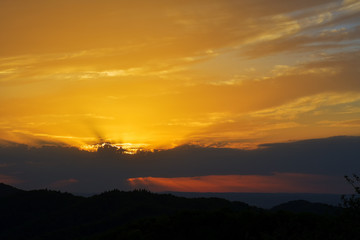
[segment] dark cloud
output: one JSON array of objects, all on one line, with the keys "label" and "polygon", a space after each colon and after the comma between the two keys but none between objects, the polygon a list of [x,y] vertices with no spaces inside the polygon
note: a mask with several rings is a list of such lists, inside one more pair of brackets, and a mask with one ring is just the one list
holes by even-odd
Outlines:
[{"label": "dark cloud", "polygon": [[0,174],[16,182],[17,186],[25,188],[57,187],[61,189],[76,192],[95,192],[114,188],[129,189],[128,178],[147,177],[188,177],[214,175],[271,175],[275,173],[291,173],[308,174],[340,177],[360,169],[360,137],[349,137],[343,136],[324,139],[316,139],[293,142],[261,145],[259,149],[253,150],[245,150],[222,148],[201,147],[193,145],[185,145],[172,149],[150,153],[142,153],[135,155],[120,155],[110,149],[97,152],[87,152],[68,147],[52,147],[30,148],[24,145],[0,148],[1,163]]}]

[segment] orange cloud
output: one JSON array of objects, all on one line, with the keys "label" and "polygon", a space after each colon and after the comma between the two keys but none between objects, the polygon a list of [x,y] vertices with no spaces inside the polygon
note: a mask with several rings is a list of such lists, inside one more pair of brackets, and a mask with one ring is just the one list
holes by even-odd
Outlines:
[{"label": "orange cloud", "polygon": [[330,176],[295,173],[275,173],[272,175],[216,175],[193,177],[159,178],[161,177],[149,177],[129,178],[128,181],[133,188],[144,188],[156,192],[167,191],[190,192],[252,192],[275,193],[287,192],[290,193],[344,193],[344,186],[337,183],[342,181],[338,177]]}]

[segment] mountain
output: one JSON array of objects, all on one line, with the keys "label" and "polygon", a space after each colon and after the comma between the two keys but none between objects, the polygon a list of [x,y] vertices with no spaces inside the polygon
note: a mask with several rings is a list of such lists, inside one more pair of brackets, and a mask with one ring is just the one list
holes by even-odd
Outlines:
[{"label": "mountain", "polygon": [[0,198],[4,197],[9,196],[23,192],[23,190],[18,189],[14,187],[7,185],[3,183],[0,183]]},{"label": "mountain", "polygon": [[[29,191],[15,190],[17,194],[10,194],[0,198],[0,240],[7,240],[14,239],[23,240],[47,239],[58,240],[67,239],[71,240],[124,239],[261,239],[304,239],[308,240],[317,239],[356,239],[360,234],[360,228],[358,228],[358,221],[341,212],[337,214],[312,214],[315,213],[328,213],[324,204],[315,204],[304,201],[295,201],[280,205],[270,210],[260,209],[241,202],[233,202],[219,198],[189,198],[179,197],[169,194],[158,194],[143,190],[137,190],[129,192],[114,190],[90,197],[82,197],[56,191],[46,190],[37,190]],[[1,189],[14,189],[8,186],[1,185]],[[297,213],[303,211],[307,212],[311,210],[309,214]]]},{"label": "mountain", "polygon": [[342,208],[328,205],[327,204],[319,203],[313,203],[308,201],[302,200],[296,200],[294,201],[290,201],[276,206],[270,209],[273,211],[285,211],[295,213],[305,213],[324,214],[337,214],[341,212]]},{"label": "mountain", "polygon": [[315,202],[322,203],[334,206],[338,206],[341,202],[341,194],[327,194],[305,193],[257,193],[235,192],[173,192],[163,192],[165,193],[169,193],[176,196],[191,198],[199,198],[201,197],[206,198],[213,197],[226,199],[230,201],[239,201],[247,203],[247,204],[261,208],[270,209],[275,206],[279,205],[283,203],[297,200],[301,199],[310,202]]},{"label": "mountain", "polygon": [[255,208],[240,202],[231,202],[224,199],[214,198],[208,198],[190,199],[178,197],[168,194],[157,194],[142,190],[138,190],[130,192],[125,192],[117,190],[110,191],[88,198],[76,196],[71,194],[48,190],[35,190],[31,191],[22,191],[18,194],[0,198],[0,239],[75,239],[82,237],[95,235],[140,219],[169,215],[183,211],[215,211],[225,209],[236,212]]}]

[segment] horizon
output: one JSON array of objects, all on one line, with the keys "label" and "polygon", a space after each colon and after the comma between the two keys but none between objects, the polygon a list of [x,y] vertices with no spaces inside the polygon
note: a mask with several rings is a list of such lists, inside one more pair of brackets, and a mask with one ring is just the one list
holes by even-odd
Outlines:
[{"label": "horizon", "polygon": [[91,193],[70,192],[44,188],[46,189],[29,189],[25,190],[9,185],[0,182],[0,192],[5,189],[5,194],[8,194],[10,189],[22,191],[54,191],[66,194],[71,194],[74,196],[78,196],[86,198],[90,198],[99,195],[105,194],[112,191],[129,192],[144,191],[155,194],[166,195],[170,194],[177,197],[192,198],[218,198],[225,199],[232,202],[242,202],[252,206],[259,207],[265,209],[270,209],[281,204],[297,201],[305,201],[315,203],[320,203],[335,206],[337,207],[342,204],[342,196],[350,196],[350,194],[309,193],[276,193],[242,192],[179,192],[169,191],[155,192],[148,189],[134,189],[127,191],[116,189],[109,189],[101,192]]}]

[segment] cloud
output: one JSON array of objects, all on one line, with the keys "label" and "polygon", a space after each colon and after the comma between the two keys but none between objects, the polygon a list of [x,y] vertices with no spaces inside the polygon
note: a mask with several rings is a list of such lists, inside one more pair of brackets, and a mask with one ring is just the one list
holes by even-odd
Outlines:
[{"label": "cloud", "polygon": [[[12,181],[16,186],[27,189],[55,187],[74,192],[97,192],[117,188],[125,190],[131,188],[128,179],[133,179],[134,184],[148,183],[154,190],[167,188],[178,189],[185,188],[193,183],[197,183],[209,189],[220,191],[222,183],[223,189],[245,191],[247,187],[241,183],[246,180],[253,182],[248,186],[254,191],[267,191],[266,187],[275,191],[286,191],[293,187],[293,191],[307,191],[340,192],[342,187],[346,190],[346,182],[341,180],[343,175],[350,174],[359,167],[360,152],[358,147],[360,143],[360,137],[336,137],[324,139],[315,139],[293,142],[261,145],[258,149],[246,150],[223,148],[203,147],[192,145],[185,145],[173,149],[130,155],[120,155],[112,151],[86,152],[75,148],[50,146],[38,148],[30,148],[24,145],[0,147],[1,162],[1,173],[5,180],[21,179],[21,182]],[[332,189],[324,186],[332,186],[337,181],[339,185]],[[231,177],[236,181],[230,182]]]},{"label": "cloud", "polygon": [[133,188],[140,188],[147,189],[158,192],[167,191],[190,192],[256,192],[279,193],[285,192],[288,193],[297,193],[301,192],[306,193],[344,193],[345,190],[343,184],[339,184],[344,179],[337,177],[324,176],[320,175],[284,173],[275,173],[267,176],[257,175],[217,175],[194,177],[162,178],[152,177],[129,178],[128,181]]},{"label": "cloud", "polygon": [[[215,85],[205,81],[200,83],[195,80],[191,86],[180,80],[187,77],[191,83],[192,77],[179,76],[173,80],[149,77],[119,79],[112,77],[102,81],[93,79],[86,83],[81,81],[49,88],[46,83],[42,92],[37,94],[27,88],[10,88],[10,93],[1,88],[5,93],[0,95],[0,101],[6,102],[0,110],[1,117],[6,124],[0,124],[1,138],[12,141],[20,141],[14,131],[34,134],[43,138],[56,138],[69,144],[77,145],[85,143],[95,137],[83,123],[86,118],[97,118],[97,125],[104,130],[104,138],[124,141],[154,144],[158,146],[164,144],[172,145],[196,140],[200,137],[207,138],[209,144],[215,143],[207,136],[214,136],[229,130],[231,139],[247,138],[265,133],[272,127],[274,130],[292,127],[305,126],[302,118],[305,114],[323,110],[327,106],[337,106],[331,117],[322,115],[327,118],[322,120],[334,120],[335,114],[353,103],[357,99],[360,88],[358,77],[359,51],[354,51],[325,56],[321,59],[290,66],[274,67],[266,79],[252,80],[251,78],[236,85]],[[320,120],[312,115],[307,115],[307,127],[301,131],[312,133]],[[352,133],[329,129],[328,134],[320,133],[318,135],[306,136],[301,135],[298,139],[305,138],[322,137]],[[350,120],[357,117],[350,113],[343,116],[343,120]],[[212,113],[223,113],[223,117],[216,119],[212,118]],[[284,141],[289,136],[285,134],[277,141]],[[280,132],[270,132],[275,136]],[[9,97],[12,91],[16,95]],[[223,141],[227,139],[216,139],[216,141]],[[300,133],[294,132],[295,137]]]},{"label": "cloud", "polygon": [[288,18],[287,23],[292,23],[297,26],[297,31],[290,32],[290,34],[283,34],[273,38],[268,38],[264,41],[257,42],[243,48],[244,52],[247,56],[255,58],[272,54],[278,54],[282,52],[287,52],[291,54],[302,52],[326,51],[343,48],[357,47],[359,36],[359,25],[357,24],[360,12],[359,3],[349,2],[333,3],[312,8],[308,8],[303,11],[296,11],[287,13]]},{"label": "cloud", "polygon": [[[22,180],[21,180],[9,175],[0,174],[0,183],[4,183],[10,185],[14,185],[21,184],[22,182]],[[3,165],[0,167],[5,167],[8,165]]]},{"label": "cloud", "polygon": [[358,46],[358,42],[356,42],[360,36],[360,27],[358,26],[352,29],[340,28],[334,28],[330,30],[324,30],[318,33],[311,35],[297,35],[290,37],[279,38],[260,44],[255,44],[254,46],[246,47],[245,54],[251,57],[259,57],[268,55],[273,54],[278,54],[284,52],[290,52],[293,54],[299,52],[303,52],[326,51],[331,49],[334,50],[334,49],[339,51],[345,48],[356,47]]},{"label": "cloud", "polygon": [[[131,62],[152,58],[193,56],[200,52],[205,52],[209,49],[219,49],[234,46],[238,46],[246,42],[262,39],[273,39],[265,36],[284,36],[298,31],[292,31],[285,30],[298,25],[296,16],[291,16],[292,12],[310,11],[314,8],[319,8],[345,12],[352,9],[349,4],[344,6],[329,0],[309,1],[301,1],[297,0],[286,4],[282,0],[272,1],[270,8],[268,1],[235,1],[231,0],[221,1],[160,1],[150,4],[146,1],[138,1],[138,5],[128,1],[117,2],[109,0],[105,1],[94,1],[90,4],[84,1],[71,2],[67,0],[60,3],[55,2],[41,1],[30,4],[24,0],[2,2],[2,22],[0,26],[6,38],[2,38],[3,54],[7,55],[18,55],[25,52],[31,54],[44,53],[85,51],[91,49],[109,48],[114,49],[125,47],[125,51],[121,51],[121,55]],[[16,32],[8,26],[17,26]],[[127,46],[134,46],[129,53]],[[28,33],[32,29],[32,35]],[[17,17],[21,13],[21,18]],[[66,20],[62,17],[66,15]],[[37,28],[32,28],[35,24]]]},{"label": "cloud", "polygon": [[[345,95],[357,96],[359,92],[359,3],[355,1],[309,0],[284,1],[248,0],[150,1],[115,1],[111,0],[77,1],[35,1],[16,0],[12,1],[0,1],[0,74],[0,136],[4,140],[35,145],[46,144],[56,141],[77,146],[93,141],[95,135],[84,123],[84,118],[96,118],[96,126],[103,131],[102,138],[116,142],[146,143],[156,146],[168,147],[188,142],[201,142],[204,146],[228,142],[254,147],[260,143],[346,134],[359,134],[357,129],[335,127],[319,125],[320,121],[340,121],[338,112],[357,103],[344,102]],[[330,104],[327,100],[317,101],[319,97],[328,95],[340,104]],[[351,121],[360,117],[350,113],[342,116],[342,121]],[[213,119],[211,113],[222,113],[224,117]],[[314,116],[315,111],[328,113]]]},{"label": "cloud", "polygon": [[323,121],[319,122],[319,124],[328,125],[335,127],[359,127],[360,125],[360,119],[353,119],[355,120],[338,121]]},{"label": "cloud", "polygon": [[301,98],[287,104],[282,105],[277,107],[259,111],[250,114],[256,117],[271,117],[277,119],[294,119],[298,118],[300,114],[302,114],[313,111],[317,110],[317,109],[326,107],[352,103],[360,101],[360,95],[357,93],[348,93],[342,94],[326,93],[324,94],[320,94]]}]

